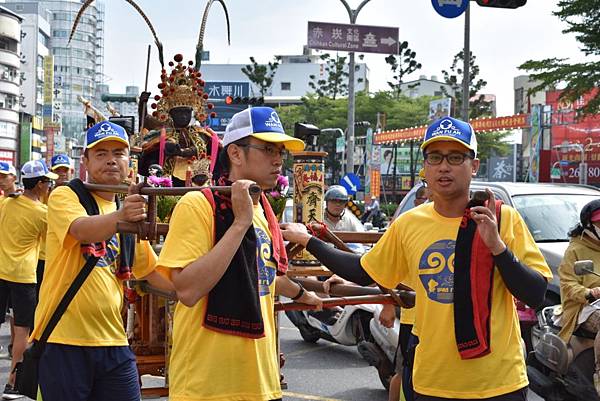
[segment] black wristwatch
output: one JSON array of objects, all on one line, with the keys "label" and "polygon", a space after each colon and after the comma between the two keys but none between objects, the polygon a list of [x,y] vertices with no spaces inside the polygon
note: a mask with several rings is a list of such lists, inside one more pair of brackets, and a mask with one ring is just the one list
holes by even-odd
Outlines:
[{"label": "black wristwatch", "polygon": [[589,291],[586,295],[585,297],[588,302],[590,302],[590,303],[595,301],[596,299],[593,295],[591,291]]},{"label": "black wristwatch", "polygon": [[299,284],[298,283],[299,287],[300,287],[297,295],[291,298],[291,300],[297,300],[303,296],[305,292],[305,290],[303,286]]}]

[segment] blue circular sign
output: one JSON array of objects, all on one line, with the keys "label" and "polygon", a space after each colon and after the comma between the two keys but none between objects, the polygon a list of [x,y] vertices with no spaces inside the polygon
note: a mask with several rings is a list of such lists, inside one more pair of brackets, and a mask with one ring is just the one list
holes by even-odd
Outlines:
[{"label": "blue circular sign", "polygon": [[465,11],[469,4],[469,0],[432,0],[432,4],[436,12],[442,16],[446,18],[455,18],[461,15]]}]

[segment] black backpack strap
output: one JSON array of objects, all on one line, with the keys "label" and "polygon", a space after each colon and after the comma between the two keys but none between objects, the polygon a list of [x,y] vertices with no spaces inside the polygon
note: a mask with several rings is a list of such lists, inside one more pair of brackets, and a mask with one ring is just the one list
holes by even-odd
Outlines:
[{"label": "black backpack strap", "polygon": [[[129,234],[119,233],[120,257],[117,275],[120,279],[125,279],[129,278],[129,273],[134,262],[136,240],[134,234]],[[90,192],[85,188],[85,184],[79,179],[75,178],[67,184],[76,194],[80,202],[84,207],[89,215],[96,215],[100,214],[98,205]],[[118,197],[115,195],[115,200],[118,210],[121,205]]]},{"label": "black backpack strap", "polygon": [[[46,343],[49,337],[78,291],[97,263],[100,257],[89,255],[84,265],[66,292],[56,308],[37,343],[42,346]],[[85,188],[84,184],[80,179],[76,178],[66,184],[77,196],[81,204],[85,209],[88,215],[99,215],[99,208],[97,203],[89,191]]]},{"label": "black backpack strap", "polygon": [[84,184],[79,178],[75,178],[70,181],[66,184],[77,196],[81,205],[84,207],[88,215],[99,215],[100,213],[98,205],[96,201],[93,197],[91,193],[86,189]]},{"label": "black backpack strap", "polygon": [[43,332],[38,342],[40,345],[44,345],[47,341],[50,335],[58,323],[74,297],[99,260],[100,257],[90,256],[64,295],[50,319]]}]

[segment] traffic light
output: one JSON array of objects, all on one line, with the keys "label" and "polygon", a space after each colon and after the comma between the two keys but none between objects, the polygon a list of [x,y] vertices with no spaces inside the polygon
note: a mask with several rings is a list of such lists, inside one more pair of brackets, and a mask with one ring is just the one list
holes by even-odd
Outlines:
[{"label": "traffic light", "polygon": [[507,8],[515,9],[524,6],[528,0],[476,0],[478,5],[484,7]]},{"label": "traffic light", "polygon": [[228,96],[225,98],[225,102],[227,105],[234,104],[246,104],[259,106],[264,104],[264,97],[236,97]]}]

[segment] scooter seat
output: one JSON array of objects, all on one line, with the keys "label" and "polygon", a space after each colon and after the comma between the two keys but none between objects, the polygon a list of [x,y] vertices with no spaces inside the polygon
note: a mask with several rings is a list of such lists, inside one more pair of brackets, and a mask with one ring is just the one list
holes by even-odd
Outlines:
[{"label": "scooter seat", "polygon": [[574,336],[583,337],[581,338],[595,339],[596,335],[596,333],[591,332],[581,327],[578,327],[573,333]]}]

